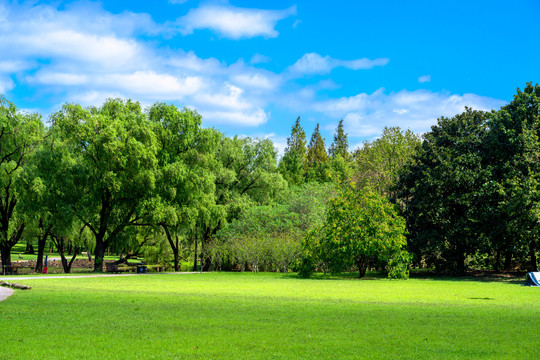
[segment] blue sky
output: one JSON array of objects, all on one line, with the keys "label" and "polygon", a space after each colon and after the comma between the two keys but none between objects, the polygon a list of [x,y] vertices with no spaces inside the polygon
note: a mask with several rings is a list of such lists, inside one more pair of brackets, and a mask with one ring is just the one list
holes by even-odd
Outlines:
[{"label": "blue sky", "polygon": [[453,116],[467,106],[483,110],[496,109],[510,100],[518,87],[540,80],[540,0],[496,1],[381,1],[308,0],[296,1],[174,0],[136,1],[42,1],[16,2],[0,0],[0,92],[22,109],[41,112],[46,117],[67,102],[99,106],[108,97],[133,98],[146,106],[162,101],[196,109],[203,115],[204,126],[214,126],[229,135],[270,137],[282,152],[294,120],[300,115],[308,137],[319,122],[329,147],[338,120],[343,119],[351,147],[379,136],[384,126],[398,126],[420,133],[428,131],[439,116]]}]

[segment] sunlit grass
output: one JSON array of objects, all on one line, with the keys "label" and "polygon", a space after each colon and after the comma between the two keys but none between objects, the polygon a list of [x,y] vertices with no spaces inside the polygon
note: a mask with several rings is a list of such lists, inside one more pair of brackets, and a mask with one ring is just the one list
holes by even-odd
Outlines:
[{"label": "sunlit grass", "polygon": [[540,325],[540,290],[505,282],[484,282],[449,279],[393,281],[385,279],[363,280],[345,280],[325,279],[305,280],[282,274],[246,274],[216,273],[210,274],[176,275],[172,274],[110,278],[25,280],[24,284],[33,286],[32,290],[18,292],[0,305],[0,359],[125,359],[127,353],[141,359],[179,359],[351,359],[424,359],[429,358],[466,359],[477,358],[536,359],[539,341],[538,329]]}]

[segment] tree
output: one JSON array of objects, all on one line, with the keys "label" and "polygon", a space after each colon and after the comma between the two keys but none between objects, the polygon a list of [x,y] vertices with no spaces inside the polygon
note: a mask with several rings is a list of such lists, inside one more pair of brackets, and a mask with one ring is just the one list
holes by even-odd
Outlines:
[{"label": "tree", "polygon": [[489,123],[489,142],[490,156],[489,161],[493,168],[493,178],[499,201],[498,221],[507,224],[507,234],[498,238],[508,250],[510,256],[518,249],[525,248],[529,258],[529,263],[527,267],[530,271],[537,271],[538,267],[536,254],[539,247],[538,237],[540,232],[540,96],[540,86],[528,83],[522,92],[519,88],[511,102],[494,115]]},{"label": "tree", "polygon": [[[356,189],[353,182],[342,186],[338,195],[330,201],[326,220],[323,226],[310,232],[306,237],[304,243],[304,256],[301,266],[301,275],[308,276],[315,270],[318,264],[334,273],[346,270],[354,265],[359,270],[359,278],[364,277],[370,262],[378,261],[388,263],[392,260],[408,260],[404,253],[406,244],[405,231],[405,220],[398,215],[394,205],[390,203],[387,199],[368,188]],[[406,276],[406,272],[402,271],[399,275]],[[398,275],[397,272],[390,275]]]},{"label": "tree", "polygon": [[411,161],[421,142],[419,137],[409,130],[403,131],[398,127],[385,127],[380,138],[372,142],[365,142],[362,147],[354,152],[355,168],[355,180],[360,186],[364,186],[368,185],[374,188],[378,193],[389,197],[390,199],[395,200],[395,192],[393,188],[399,180],[399,174],[404,165]]},{"label": "tree", "polygon": [[11,249],[21,238],[26,225],[17,208],[21,189],[17,189],[16,182],[29,158],[42,139],[44,127],[38,114],[27,114],[19,112],[13,103],[7,101],[4,97],[0,97],[0,248],[2,265],[11,265]]},{"label": "tree", "polygon": [[481,248],[482,231],[481,220],[482,204],[479,200],[484,198],[485,186],[490,177],[490,169],[484,165],[484,159],[487,129],[487,113],[466,108],[465,112],[450,118],[441,117],[431,131],[427,133],[420,149],[414,157],[414,161],[408,165],[399,180],[399,198],[405,206],[409,233],[409,249],[417,254],[417,262],[426,254],[440,268],[452,269],[459,274],[464,274],[466,256]]},{"label": "tree", "polygon": [[154,195],[157,166],[157,144],[152,125],[137,103],[130,100],[109,99],[99,108],[94,107],[84,108],[75,104],[64,105],[62,109],[51,117],[52,122],[59,139],[65,144],[74,161],[65,169],[65,173],[61,181],[65,193],[63,199],[67,208],[91,231],[95,239],[95,262],[94,271],[102,271],[104,253],[109,246],[119,240],[121,234],[128,226],[135,225],[141,221],[145,205]]},{"label": "tree", "polygon": [[317,124],[315,129],[312,135],[308,148],[307,159],[307,170],[306,177],[308,181],[318,181],[323,182],[328,180],[328,176],[325,165],[328,159],[325,143],[320,133],[319,124]]},{"label": "tree", "polygon": [[344,130],[343,123],[343,119],[341,119],[336,130],[333,141],[329,150],[329,155],[333,158],[339,155],[344,159],[348,160],[350,156],[348,147],[349,148],[347,135]]},{"label": "tree", "polygon": [[300,123],[300,115],[291,130],[291,135],[287,140],[287,147],[279,165],[279,172],[289,184],[296,185],[303,183],[304,179],[304,175],[307,170],[307,161],[306,138],[305,133]]},{"label": "tree", "polygon": [[206,252],[206,247],[219,230],[234,219],[238,218],[242,212],[250,206],[270,204],[277,195],[286,187],[286,183],[277,171],[277,152],[272,143],[269,139],[233,138],[222,136],[215,156],[216,162],[215,173],[215,203],[200,212],[194,235],[201,240],[201,253],[204,258],[202,266],[203,270],[210,270],[211,259]]},{"label": "tree", "polygon": [[157,193],[151,214],[152,222],[156,224],[162,228],[173,253],[175,271],[179,271],[180,267],[181,234],[192,230],[195,226],[200,209],[209,207],[215,200],[215,176],[212,171],[215,166],[214,154],[219,140],[218,134],[214,131],[201,128],[201,116],[194,111],[187,109],[180,110],[174,106],[161,103],[157,103],[149,109],[149,120],[154,123],[158,144],[158,162],[159,170],[157,180]]}]

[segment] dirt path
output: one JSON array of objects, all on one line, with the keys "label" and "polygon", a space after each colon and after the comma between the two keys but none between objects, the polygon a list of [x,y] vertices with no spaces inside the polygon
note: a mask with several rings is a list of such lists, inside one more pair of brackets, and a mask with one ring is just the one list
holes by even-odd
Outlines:
[{"label": "dirt path", "polygon": [[13,294],[14,290],[9,288],[3,287],[0,286],[0,302],[6,299]]}]

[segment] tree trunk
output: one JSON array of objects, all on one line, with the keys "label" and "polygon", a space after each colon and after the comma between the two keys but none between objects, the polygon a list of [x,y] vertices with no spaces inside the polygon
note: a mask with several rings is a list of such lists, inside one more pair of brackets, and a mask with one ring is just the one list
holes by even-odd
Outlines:
[{"label": "tree trunk", "polygon": [[30,241],[31,240],[27,240],[26,248],[25,250],[25,254],[34,254],[35,252],[33,245]]},{"label": "tree trunk", "polygon": [[[42,234],[38,235],[38,251],[35,271],[40,274],[43,270],[43,258],[46,241],[49,235],[52,225],[47,228],[47,229],[44,234]],[[43,231],[43,221],[41,218],[38,226],[41,231]]]},{"label": "tree trunk", "polygon": [[92,250],[90,245],[87,241],[87,256],[89,261],[92,261],[92,253],[91,249]]},{"label": "tree trunk", "polygon": [[103,272],[103,265],[106,247],[104,241],[103,243],[103,238],[99,237],[96,237],[96,242],[94,258],[95,258],[94,268],[94,272]]},{"label": "tree trunk", "polygon": [[25,227],[25,224],[21,224],[12,234],[10,238],[8,238],[8,231],[7,224],[3,224],[3,227],[0,231],[0,250],[1,254],[0,257],[2,261],[2,265],[4,266],[6,265],[11,266],[11,250],[14,245],[17,244],[21,237]]},{"label": "tree trunk", "polygon": [[[2,246],[0,249],[1,253],[1,257],[2,265],[5,266],[11,266],[11,247],[7,246]],[[3,274],[3,270],[2,268],[2,272]]]},{"label": "tree trunk", "polygon": [[176,272],[180,271],[179,270],[179,255],[178,236],[176,236],[176,245],[173,240],[172,236],[167,225],[163,224],[162,223],[162,228],[164,229],[167,239],[173,252],[174,258],[174,267]]},{"label": "tree trunk", "polygon": [[496,252],[496,254],[494,262],[494,270],[497,272],[501,271],[500,270],[500,269],[501,250],[497,249]]},{"label": "tree trunk", "polygon": [[42,236],[38,236],[38,251],[36,264],[35,271],[40,274],[43,270],[43,259],[44,251],[46,243],[46,237]]},{"label": "tree trunk", "polygon": [[355,262],[359,272],[359,278],[363,278],[365,276],[367,269],[368,263],[367,259],[368,260],[366,256],[361,256],[357,257]]}]

